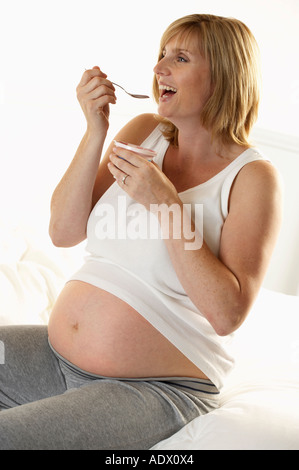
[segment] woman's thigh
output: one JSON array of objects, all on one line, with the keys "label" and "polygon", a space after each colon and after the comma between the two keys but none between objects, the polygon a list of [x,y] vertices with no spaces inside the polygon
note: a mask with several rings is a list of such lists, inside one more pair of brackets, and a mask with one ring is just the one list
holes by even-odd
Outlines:
[{"label": "woman's thigh", "polygon": [[128,382],[116,380],[103,379],[94,381],[76,389],[72,389],[61,395],[0,412],[0,449],[37,450],[41,449],[76,450],[118,450],[122,449],[131,450],[148,449],[161,440],[171,436],[191,420],[200,414],[200,405],[180,392],[155,382]]},{"label": "woman's thigh", "polygon": [[66,389],[65,380],[59,366],[59,363],[48,344],[48,334],[46,326],[30,326],[32,325],[18,326],[0,326],[0,338],[2,349],[2,357],[0,365],[0,408],[8,408],[24,404],[51,396],[63,393]]}]

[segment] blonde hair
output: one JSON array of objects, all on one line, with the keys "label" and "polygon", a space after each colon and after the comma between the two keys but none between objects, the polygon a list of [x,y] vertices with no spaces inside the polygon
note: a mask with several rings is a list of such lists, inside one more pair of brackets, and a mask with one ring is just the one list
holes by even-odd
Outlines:
[{"label": "blonde hair", "polygon": [[[202,125],[207,129],[211,130],[213,139],[219,140],[223,143],[230,143],[234,142],[240,145],[249,145],[249,136],[251,129],[257,118],[260,96],[260,81],[259,50],[254,37],[248,27],[236,19],[204,14],[196,14],[186,16],[175,21],[168,27],[161,39],[159,54],[159,61],[163,56],[163,51],[168,41],[175,37],[187,40],[197,34],[201,54],[209,61],[210,65],[211,82],[213,86],[213,92],[202,110],[201,119]],[[158,117],[165,125],[164,136],[174,145],[178,145],[178,128],[168,120]],[[158,84],[155,76],[153,86],[153,94],[157,104],[159,100]]]}]

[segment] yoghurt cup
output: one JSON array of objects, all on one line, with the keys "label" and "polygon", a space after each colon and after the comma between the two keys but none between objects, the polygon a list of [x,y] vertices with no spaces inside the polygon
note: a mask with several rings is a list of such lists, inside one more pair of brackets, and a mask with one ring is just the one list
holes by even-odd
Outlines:
[{"label": "yoghurt cup", "polygon": [[133,144],[129,144],[125,142],[121,141],[118,141],[114,140],[115,145],[118,147],[126,149],[134,152],[144,157],[149,161],[152,161],[153,159],[157,154],[155,151],[139,146]]}]

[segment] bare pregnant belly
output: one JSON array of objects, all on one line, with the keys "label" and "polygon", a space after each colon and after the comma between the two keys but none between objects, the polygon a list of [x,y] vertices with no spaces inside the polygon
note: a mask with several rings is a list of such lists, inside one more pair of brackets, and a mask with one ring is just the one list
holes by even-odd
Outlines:
[{"label": "bare pregnant belly", "polygon": [[131,307],[123,301],[108,292],[86,283],[79,281],[71,281],[66,284],[57,301],[52,312],[49,323],[49,338],[52,345],[57,352],[74,364],[89,372],[105,376],[118,377],[145,377],[182,376],[207,378],[204,374],[147,321]]}]

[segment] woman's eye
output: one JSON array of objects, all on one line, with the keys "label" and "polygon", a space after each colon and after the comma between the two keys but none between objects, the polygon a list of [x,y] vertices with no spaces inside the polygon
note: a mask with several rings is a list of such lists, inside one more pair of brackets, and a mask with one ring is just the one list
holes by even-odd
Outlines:
[{"label": "woman's eye", "polygon": [[178,59],[179,62],[187,62],[187,60],[183,57],[179,56]]}]

